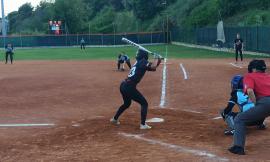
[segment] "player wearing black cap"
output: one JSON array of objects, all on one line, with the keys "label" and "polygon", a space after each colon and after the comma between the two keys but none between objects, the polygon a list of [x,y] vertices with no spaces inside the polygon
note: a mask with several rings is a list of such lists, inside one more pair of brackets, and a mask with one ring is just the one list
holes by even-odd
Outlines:
[{"label": "player wearing black cap", "polygon": [[122,95],[124,102],[124,104],[120,106],[114,117],[110,120],[113,124],[115,124],[119,125],[120,123],[118,120],[120,116],[131,104],[132,100],[140,104],[141,106],[141,118],[140,129],[150,129],[152,128],[145,123],[147,115],[148,108],[148,104],[147,101],[141,93],[137,90],[136,86],[141,80],[145,74],[146,71],[156,71],[156,69],[159,65],[161,63],[161,59],[159,57],[156,64],[157,65],[154,65],[150,62],[148,60],[148,54],[147,52],[140,49],[137,51],[136,62],[131,69],[129,74],[127,78],[121,83],[120,87],[120,91]]}]

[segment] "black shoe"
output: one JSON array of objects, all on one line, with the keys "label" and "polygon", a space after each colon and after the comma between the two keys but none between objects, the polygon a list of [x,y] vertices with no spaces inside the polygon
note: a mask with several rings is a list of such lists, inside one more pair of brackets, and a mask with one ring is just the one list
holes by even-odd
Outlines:
[{"label": "black shoe", "polygon": [[261,130],[265,130],[266,129],[266,125],[263,123],[259,125],[258,124],[257,129]]},{"label": "black shoe", "polygon": [[226,135],[234,135],[235,130],[233,129],[231,130],[225,130],[224,133]]},{"label": "black shoe", "polygon": [[245,155],[244,148],[239,146],[233,145],[235,146],[230,147],[228,150],[232,153],[240,155]]},{"label": "black shoe", "polygon": [[224,110],[221,110],[220,112],[220,116],[224,119],[222,120],[225,120],[225,115]]}]

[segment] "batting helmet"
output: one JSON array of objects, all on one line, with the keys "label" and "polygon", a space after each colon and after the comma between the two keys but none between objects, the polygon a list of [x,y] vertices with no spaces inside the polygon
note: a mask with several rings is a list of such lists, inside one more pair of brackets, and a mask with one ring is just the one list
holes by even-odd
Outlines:
[{"label": "batting helmet", "polygon": [[232,79],[231,82],[231,86],[233,90],[242,89],[243,89],[243,76],[239,75],[235,75]]},{"label": "batting helmet", "polygon": [[248,68],[248,72],[251,73],[252,73],[252,70],[255,69],[262,72],[265,72],[266,68],[266,65],[264,60],[253,60],[249,63]]},{"label": "batting helmet", "polygon": [[144,51],[145,50],[138,49],[137,53],[136,60],[140,60],[144,58],[144,59],[148,60],[148,52]]}]

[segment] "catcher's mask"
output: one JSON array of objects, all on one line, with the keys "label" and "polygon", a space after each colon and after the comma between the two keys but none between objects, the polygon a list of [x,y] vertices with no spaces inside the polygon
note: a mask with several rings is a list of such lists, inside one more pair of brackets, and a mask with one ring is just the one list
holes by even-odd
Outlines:
[{"label": "catcher's mask", "polygon": [[243,76],[239,75],[235,75],[232,79],[231,82],[231,86],[233,90],[242,89],[243,89]]},{"label": "catcher's mask", "polygon": [[253,60],[249,63],[248,68],[248,72],[251,73],[252,73],[252,70],[255,69],[262,72],[265,72],[266,68],[266,65],[264,60]]},{"label": "catcher's mask", "polygon": [[144,58],[144,59],[148,60],[148,52],[144,51],[145,50],[138,49],[137,53],[136,60],[140,60]]}]

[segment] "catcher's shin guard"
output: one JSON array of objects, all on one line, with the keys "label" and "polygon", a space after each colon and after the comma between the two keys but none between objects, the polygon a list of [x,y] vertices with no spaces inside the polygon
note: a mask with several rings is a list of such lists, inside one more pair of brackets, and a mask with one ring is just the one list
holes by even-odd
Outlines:
[{"label": "catcher's shin guard", "polygon": [[234,129],[234,116],[230,115],[226,115],[225,120],[225,121],[227,124],[229,128]]}]

